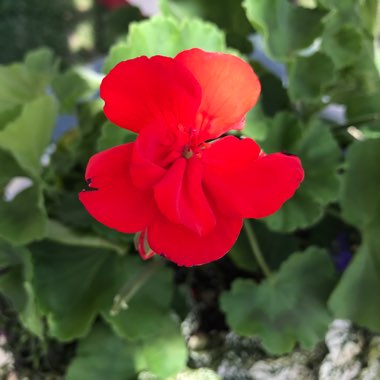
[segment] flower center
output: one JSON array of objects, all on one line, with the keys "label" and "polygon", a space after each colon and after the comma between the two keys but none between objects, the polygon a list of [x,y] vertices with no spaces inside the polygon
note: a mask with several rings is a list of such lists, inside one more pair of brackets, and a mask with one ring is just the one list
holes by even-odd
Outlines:
[{"label": "flower center", "polygon": [[194,155],[194,152],[192,148],[188,145],[183,149],[182,155],[184,158],[189,159]]},{"label": "flower center", "polygon": [[193,146],[189,144],[185,146],[182,152],[182,156],[187,159],[189,159],[193,157],[194,156],[198,158],[201,158],[202,156],[202,151],[208,148],[211,145],[208,143],[202,143],[196,146]]}]

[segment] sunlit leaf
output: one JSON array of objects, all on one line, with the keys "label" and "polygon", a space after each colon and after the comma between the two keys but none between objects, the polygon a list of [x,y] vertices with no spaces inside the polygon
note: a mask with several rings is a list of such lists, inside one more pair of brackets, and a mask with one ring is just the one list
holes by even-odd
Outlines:
[{"label": "sunlit leaf", "polygon": [[54,74],[57,68],[57,64],[50,50],[46,49],[41,49],[28,53],[25,59],[25,64],[20,63],[0,66],[0,112],[28,102],[46,93],[46,89]]},{"label": "sunlit leaf", "polygon": [[179,323],[175,319],[168,316],[165,320],[165,325],[161,325],[161,329],[157,329],[157,334],[153,337],[142,340],[136,349],[135,356],[137,367],[141,370],[147,370],[152,373],[159,376],[159,378],[166,378],[184,369],[186,364],[187,356],[187,351],[185,341],[181,334]]},{"label": "sunlit leaf", "polygon": [[7,124],[6,128],[0,131],[0,148],[11,153],[15,158],[21,167],[28,173],[33,176],[39,176],[41,165],[41,157],[50,141],[55,121],[57,111],[55,102],[50,96],[42,96],[25,105],[19,117]]},{"label": "sunlit leaf", "polygon": [[180,21],[170,17],[160,15],[145,21],[131,24],[127,39],[118,43],[112,47],[110,53],[105,62],[105,71],[108,71],[120,61],[144,55],[148,56],[157,55],[174,56],[181,51],[194,47],[198,47],[208,51],[222,51],[226,49],[224,34],[212,24],[196,19]]}]

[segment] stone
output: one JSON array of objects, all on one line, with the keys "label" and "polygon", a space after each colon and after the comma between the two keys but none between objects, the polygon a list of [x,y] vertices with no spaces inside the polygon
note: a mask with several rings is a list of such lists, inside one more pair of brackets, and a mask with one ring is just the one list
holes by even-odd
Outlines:
[{"label": "stone", "polygon": [[258,380],[309,380],[316,380],[317,378],[311,369],[307,365],[308,360],[307,355],[299,352],[296,352],[291,355],[283,356],[279,358],[259,361],[254,364],[250,369],[251,379]]},{"label": "stone", "polygon": [[364,368],[360,375],[360,380],[380,380],[380,336],[374,336],[370,341],[368,349],[367,364],[366,368]]},{"label": "stone", "polygon": [[357,379],[361,371],[362,367],[360,356],[364,347],[365,340],[363,333],[359,330],[354,328],[349,321],[341,320],[336,320],[331,324],[325,339],[329,352],[321,364],[319,371],[319,380],[352,380]]}]

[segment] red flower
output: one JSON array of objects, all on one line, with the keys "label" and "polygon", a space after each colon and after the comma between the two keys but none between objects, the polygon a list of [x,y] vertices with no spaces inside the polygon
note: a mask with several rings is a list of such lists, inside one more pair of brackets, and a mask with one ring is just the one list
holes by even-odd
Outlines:
[{"label": "red flower", "polygon": [[128,0],[97,0],[98,3],[111,10],[119,8],[128,4]]},{"label": "red flower", "polygon": [[135,142],[118,146],[96,154],[90,159],[86,172],[86,178],[93,191],[80,192],[80,199],[88,211],[95,219],[111,228],[127,233],[143,232],[138,239],[140,247],[145,244],[140,240],[146,238],[152,250],[181,265],[187,266],[204,264],[218,259],[227,253],[236,241],[242,226],[242,218],[261,218],[276,212],[294,193],[303,179],[303,170],[298,157],[278,153],[265,155],[253,140],[230,136],[218,138],[231,129],[243,128],[245,114],[255,105],[260,92],[260,82],[249,65],[234,55],[204,52],[198,48],[180,52],[174,59],[161,56],[141,57],[119,63],[103,80],[100,92],[105,104],[104,111],[109,120],[121,127],[139,133]]}]

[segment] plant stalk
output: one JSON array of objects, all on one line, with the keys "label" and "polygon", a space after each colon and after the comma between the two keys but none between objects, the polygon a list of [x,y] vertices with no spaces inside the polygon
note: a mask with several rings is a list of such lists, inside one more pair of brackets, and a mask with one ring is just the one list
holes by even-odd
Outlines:
[{"label": "plant stalk", "polygon": [[127,282],[116,296],[115,296],[113,305],[110,312],[111,316],[117,315],[120,311],[128,308],[128,304],[134,296],[140,289],[162,265],[162,261],[153,261],[145,266],[147,267],[137,275]]},{"label": "plant stalk", "polygon": [[256,260],[265,276],[270,277],[272,273],[271,272],[265,260],[254,233],[252,227],[247,219],[245,220],[244,221],[244,226],[247,236],[250,245],[254,256],[255,256]]}]

